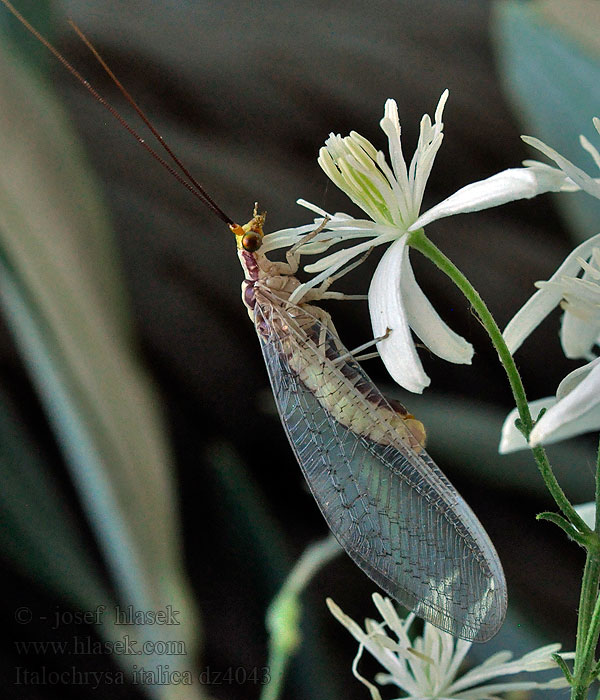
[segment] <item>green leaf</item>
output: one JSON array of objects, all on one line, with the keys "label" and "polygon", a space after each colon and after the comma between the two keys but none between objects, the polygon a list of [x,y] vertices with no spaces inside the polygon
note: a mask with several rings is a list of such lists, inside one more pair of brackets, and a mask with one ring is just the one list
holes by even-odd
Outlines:
[{"label": "green leaf", "polygon": [[546,511],[537,514],[536,519],[539,520],[544,520],[553,523],[564,531],[569,537],[577,542],[582,546],[585,547],[587,542],[586,537],[581,534],[571,523],[557,513]]},{"label": "green leaf", "polygon": [[[600,62],[597,52],[590,51],[590,45],[581,43],[572,31],[568,33],[543,10],[545,3],[524,3],[511,0],[496,5],[493,27],[500,72],[508,95],[514,104],[515,112],[526,134],[536,136],[587,172],[594,174],[597,169],[590,157],[580,146],[579,135],[584,134],[595,146],[600,146],[600,139],[592,124],[592,117],[597,116],[600,102]],[[561,210],[576,240],[580,241],[600,231],[600,201],[584,193],[555,196],[555,201]],[[535,151],[529,155],[536,159],[546,160]]]},{"label": "green leaf", "polygon": [[573,677],[570,670],[567,665],[563,658],[559,654],[553,653],[552,657],[558,665],[562,671],[566,679],[571,686],[573,683]]},{"label": "green leaf", "polygon": [[79,530],[77,516],[69,509],[53,474],[35,446],[34,439],[27,431],[4,391],[0,389],[0,472],[2,484],[0,491],[0,509],[3,514],[3,526],[0,530],[0,547],[4,556],[23,574],[34,578],[36,582],[54,593],[71,601],[80,610],[91,610],[97,605],[114,606],[115,601],[109,593],[102,573],[87,550],[84,539]]},{"label": "green leaf", "polygon": [[[179,612],[179,626],[138,625],[131,631],[143,641],[183,641],[187,655],[118,657],[125,666],[135,663],[148,669],[168,659],[172,671],[188,669],[198,647],[198,624],[183,572],[171,459],[165,437],[158,397],[137,356],[113,239],[95,184],[63,112],[48,90],[28,71],[17,50],[5,40],[0,47],[0,153],[0,296],[10,328],[54,430],[113,579],[120,603],[141,610],[160,610],[169,605]],[[166,684],[159,687],[159,697],[176,698],[183,691],[175,684]],[[199,697],[202,688],[198,686],[185,697]]]}]

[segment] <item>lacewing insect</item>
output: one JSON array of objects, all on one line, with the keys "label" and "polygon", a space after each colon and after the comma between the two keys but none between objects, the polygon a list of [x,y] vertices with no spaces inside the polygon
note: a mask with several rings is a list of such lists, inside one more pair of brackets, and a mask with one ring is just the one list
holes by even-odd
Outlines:
[{"label": "lacewing insect", "polygon": [[458,637],[475,641],[487,641],[497,632],[505,616],[507,601],[506,585],[500,561],[477,517],[424,450],[424,428],[399,403],[386,400],[338,338],[329,313],[313,303],[332,295],[329,280],[293,304],[288,299],[300,283],[296,277],[302,246],[319,233],[319,228],[287,251],[286,262],[271,262],[262,249],[264,216],[256,211],[248,224],[240,225],[224,213],[181,163],[83,34],[73,26],[167,153],[167,163],[84,79],[59,52],[24,19],[8,0],[0,0],[164,167],[220,218],[234,233],[243,274],[242,299],[255,326],[282,424],[312,493],[335,537],[358,566],[392,597],[434,625]]}]

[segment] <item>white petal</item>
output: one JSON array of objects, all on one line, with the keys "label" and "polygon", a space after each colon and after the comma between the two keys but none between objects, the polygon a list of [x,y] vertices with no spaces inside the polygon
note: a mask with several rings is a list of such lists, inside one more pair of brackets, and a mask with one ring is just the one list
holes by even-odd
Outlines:
[{"label": "white petal", "polygon": [[[328,268],[304,283],[299,285],[292,293],[289,298],[290,303],[298,304],[308,291],[314,288],[337,271],[353,258],[360,254],[361,250],[358,245],[347,249],[343,249],[339,251],[335,261]],[[370,248],[367,246],[366,251]]]},{"label": "white petal", "polygon": [[600,187],[597,182],[586,173],[556,151],[535,137],[521,136],[524,142],[540,151],[557,164],[579,187],[595,197],[600,198]]},{"label": "white petal", "polygon": [[[600,328],[597,318],[598,303],[600,299],[598,280],[600,274],[598,267],[599,249],[595,248],[592,253],[590,263],[580,257],[579,261],[584,270],[583,277],[575,279],[571,278],[565,281],[563,292],[565,298],[571,301],[571,296],[567,293],[571,287],[574,303],[573,307],[569,304],[562,318],[560,334],[561,344],[566,357],[570,359],[577,359],[584,358],[590,360],[593,355],[591,351],[596,342]],[[579,305],[583,314],[576,310]]]},{"label": "white petal", "polygon": [[414,332],[432,352],[447,361],[459,364],[471,364],[473,353],[473,346],[461,336],[451,330],[440,317],[419,286],[415,278],[408,257],[408,247],[405,247],[402,266],[403,272],[401,279],[401,292],[409,324]]},{"label": "white petal", "polygon": [[372,594],[372,599],[385,624],[398,636],[399,642],[406,647],[410,646],[411,642],[407,632],[415,618],[415,614],[411,612],[404,618],[400,618],[393,602],[388,598],[376,592]]},{"label": "white petal", "polygon": [[306,234],[312,232],[317,226],[313,223],[306,225],[279,230],[265,235],[263,239],[261,248],[264,253],[277,249],[293,245]]},{"label": "white petal", "polygon": [[582,146],[588,153],[594,161],[596,167],[600,169],[600,155],[598,151],[584,135],[580,135],[580,142]]},{"label": "white petal", "polygon": [[323,217],[330,217],[330,215],[324,210],[316,205],[301,198],[296,200],[296,203],[318,214]]},{"label": "white petal", "polygon": [[[542,174],[546,173],[548,177],[553,177],[560,173],[564,173],[557,167],[544,162],[533,159],[525,159],[521,162],[523,166],[531,169]],[[577,192],[582,189],[567,176],[560,190],[562,192]]]},{"label": "white petal", "polygon": [[453,700],[489,700],[505,693],[514,693],[517,697],[523,695],[532,695],[524,691],[551,689],[559,689],[568,687],[570,685],[563,675],[548,681],[539,682],[531,681],[510,681],[478,686],[460,693],[456,693],[452,695]]},{"label": "white petal", "polygon": [[443,110],[449,94],[447,90],[441,96],[434,116],[435,120],[433,125],[430,118],[426,113],[421,119],[418,143],[409,167],[409,177],[411,184],[413,204],[416,217],[420,208],[425,187],[436,156],[442,144],[443,138],[443,124],[442,120]]},{"label": "white petal", "polygon": [[401,292],[403,266],[408,264],[408,258],[404,255],[407,237],[405,234],[391,245],[382,258],[373,276],[369,291],[369,308],[375,337],[384,336],[388,328],[392,331],[387,338],[377,344],[378,351],[389,373],[399,385],[415,393],[421,393],[430,383],[429,377],[425,374],[412,337]]},{"label": "white petal", "polygon": [[412,187],[414,216],[416,217],[421,207],[423,197],[426,185],[434,163],[435,158],[443,142],[443,133],[437,133],[430,143],[418,148],[414,155],[409,173],[412,178]]},{"label": "white petal", "polygon": [[[471,669],[453,683],[447,690],[455,696],[461,691],[474,686],[474,690],[487,687],[479,685],[496,677],[520,673],[525,671],[532,672],[558,667],[550,654],[560,652],[561,644],[549,644],[528,653],[517,659],[502,662],[502,656],[507,652],[501,652],[490,657],[482,664]],[[487,697],[485,694],[480,697]]]},{"label": "white petal", "polygon": [[556,395],[557,400],[560,401],[577,388],[600,363],[600,358],[597,358],[592,361],[574,370],[564,377],[557,388]]},{"label": "white petal", "polygon": [[397,103],[392,99],[388,99],[385,104],[384,116],[380,122],[380,126],[388,138],[389,150],[392,167],[396,178],[400,185],[403,191],[408,192],[408,176],[407,169],[401,146],[401,131],[399,121]]},{"label": "white petal", "polygon": [[525,339],[555,307],[559,305],[562,297],[560,292],[551,287],[545,287],[536,292],[521,308],[508,324],[503,332],[503,336],[510,353],[514,354]]},{"label": "white petal", "polygon": [[[503,333],[504,339],[511,353],[515,352],[520,346],[524,340],[560,302],[562,297],[560,290],[551,286],[541,288],[527,301],[508,324]],[[600,233],[585,241],[573,250],[555,272],[549,281],[554,281],[564,275],[575,276],[581,266],[577,258],[579,257],[586,258],[590,256],[592,248],[600,242]]]},{"label": "white petal", "polygon": [[532,197],[548,191],[560,191],[566,183],[566,177],[560,170],[530,167],[508,169],[483,180],[467,185],[420,216],[409,230],[414,230],[421,228],[438,219],[457,214],[477,211],[501,205],[511,201]]},{"label": "white petal", "polygon": [[[520,417],[515,407],[507,416],[502,427],[500,444],[498,450],[500,454],[506,454],[530,447],[522,433],[515,427],[515,421]],[[547,397],[529,402],[529,410],[534,420],[543,408],[550,408],[556,404],[556,397]]]},{"label": "white petal", "polygon": [[331,613],[352,635],[357,641],[361,644],[386,667],[385,658],[385,651],[371,636],[364,632],[356,622],[342,611],[331,598],[327,598],[326,603]]},{"label": "white petal", "polygon": [[596,406],[595,408],[589,411],[574,421],[562,423],[562,419],[557,416],[551,416],[552,421],[561,424],[554,428],[549,421],[542,425],[542,421],[546,416],[540,420],[540,427],[536,426],[532,432],[531,439],[531,445],[534,446],[538,444],[549,444],[565,440],[590,432],[597,432],[600,428],[600,407]]},{"label": "white petal", "polygon": [[557,401],[556,405],[548,410],[536,425],[533,430],[530,437],[530,444],[534,446],[541,443],[550,443],[589,431],[600,429],[600,364],[596,363],[594,367],[580,383],[563,398]]},{"label": "white petal", "polygon": [[599,330],[598,324],[591,322],[587,319],[583,319],[568,311],[564,312],[561,323],[560,336],[561,343],[565,356],[570,359],[590,359],[592,347],[596,344]]},{"label": "white petal", "polygon": [[[310,273],[321,272],[331,267],[332,272],[339,269],[340,265],[345,263],[353,257],[365,252],[374,247],[394,241],[397,237],[399,233],[397,229],[384,234],[376,236],[371,239],[348,248],[343,248],[308,265],[304,268],[306,272]],[[359,231],[357,235],[350,234],[348,238],[367,238]]]},{"label": "white petal", "polygon": [[446,87],[441,96],[435,111],[434,116],[434,121],[437,123],[442,121],[443,113],[445,106],[449,96],[449,91]]}]

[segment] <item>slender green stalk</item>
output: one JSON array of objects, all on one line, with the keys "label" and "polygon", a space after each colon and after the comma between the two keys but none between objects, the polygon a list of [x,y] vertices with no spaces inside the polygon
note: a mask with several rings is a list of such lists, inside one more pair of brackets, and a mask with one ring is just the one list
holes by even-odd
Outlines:
[{"label": "slender green stalk", "polygon": [[600,443],[597,455],[595,493],[596,514],[595,519],[595,530],[596,540],[594,547],[588,547],[586,562],[582,584],[577,632],[576,651],[574,670],[574,680],[571,696],[572,700],[582,700],[586,698],[588,689],[593,679],[593,670],[595,666],[595,654],[600,634],[600,597],[598,593],[600,577],[600,553],[597,540],[600,522]]},{"label": "slender green stalk", "polygon": [[301,643],[300,626],[301,608],[299,596],[314,575],[327,563],[343,551],[333,536],[329,534],[327,538],[308,547],[297,562],[267,610],[266,623],[269,634],[269,667],[270,682],[264,686],[261,695],[261,700],[275,700],[279,697],[289,662]]},{"label": "slender green stalk", "polygon": [[595,525],[594,530],[598,535],[600,532],[600,439],[597,451],[596,471],[595,476]]},{"label": "slender green stalk", "polygon": [[[423,254],[453,281],[470,303],[490,337],[508,377],[523,428],[527,437],[534,426],[523,385],[515,363],[500,330],[488,308],[478,293],[460,270],[425,235],[421,229],[412,233],[409,242],[410,246]],[[532,451],[543,479],[554,500],[567,519],[579,530],[584,533],[591,533],[590,529],[571,505],[559,484],[552,470],[545,451],[541,446],[536,446]]]},{"label": "slender green stalk", "polygon": [[595,661],[594,656],[600,630],[600,598],[598,598],[598,582],[600,578],[600,561],[597,554],[588,550],[582,583],[577,629],[576,648],[573,676],[574,680],[572,689],[571,700],[583,700],[587,695],[587,691],[591,682],[590,673]]}]

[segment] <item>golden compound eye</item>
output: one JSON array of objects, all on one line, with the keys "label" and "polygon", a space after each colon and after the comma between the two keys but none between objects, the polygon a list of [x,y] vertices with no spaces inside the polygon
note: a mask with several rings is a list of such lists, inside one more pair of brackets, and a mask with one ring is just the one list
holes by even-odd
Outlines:
[{"label": "golden compound eye", "polygon": [[254,252],[260,248],[262,241],[262,237],[258,234],[254,232],[247,232],[242,239],[242,246],[246,251],[250,252]]}]

